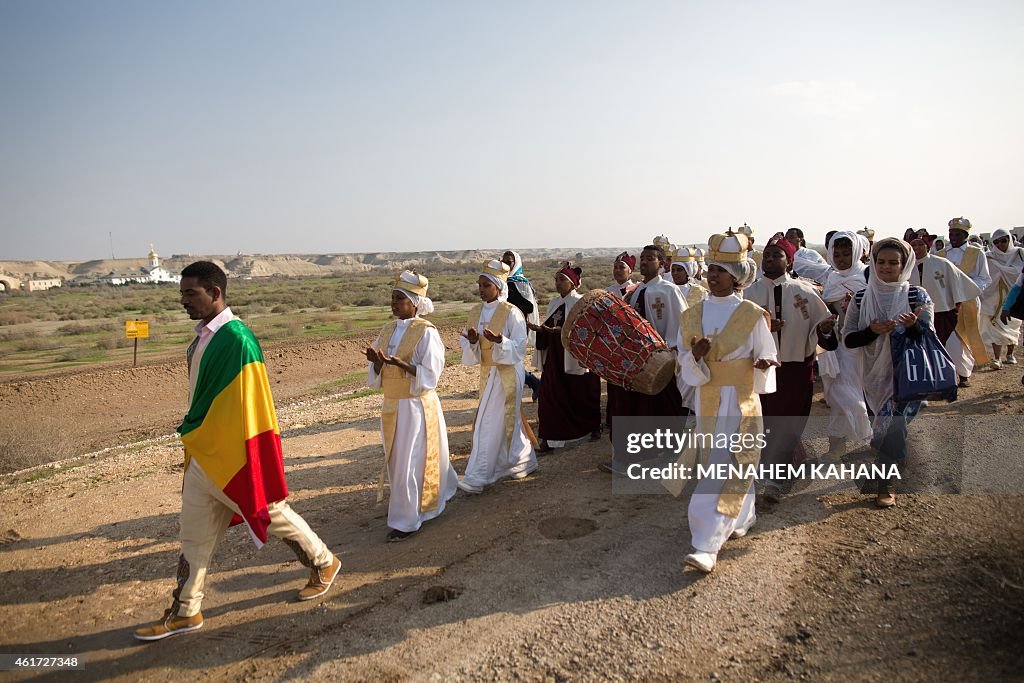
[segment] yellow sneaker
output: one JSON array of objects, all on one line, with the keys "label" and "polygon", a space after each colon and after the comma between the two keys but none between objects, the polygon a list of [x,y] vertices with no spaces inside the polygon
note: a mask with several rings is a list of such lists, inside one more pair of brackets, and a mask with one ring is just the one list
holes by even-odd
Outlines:
[{"label": "yellow sneaker", "polygon": [[172,610],[167,609],[162,620],[151,626],[140,628],[134,631],[133,636],[139,641],[154,641],[163,639],[171,636],[198,630],[202,628],[204,621],[201,612],[188,618],[172,614]]},{"label": "yellow sneaker", "polygon": [[311,600],[324,594],[328,591],[340,570],[341,566],[340,560],[336,556],[332,556],[332,563],[324,567],[312,567],[310,578],[305,587],[299,591],[297,596],[299,601]]}]

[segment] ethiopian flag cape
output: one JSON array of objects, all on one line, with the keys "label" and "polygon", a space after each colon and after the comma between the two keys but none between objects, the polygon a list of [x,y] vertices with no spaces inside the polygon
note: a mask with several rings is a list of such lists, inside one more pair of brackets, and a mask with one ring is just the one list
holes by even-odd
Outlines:
[{"label": "ethiopian flag cape", "polygon": [[284,476],[280,433],[261,348],[252,332],[237,318],[217,329],[201,357],[194,394],[188,412],[178,430],[185,448],[186,469],[193,458],[210,480],[238,505],[241,515],[232,518],[232,525],[245,521],[258,547],[266,542],[270,522],[268,503],[285,499],[288,494]]}]

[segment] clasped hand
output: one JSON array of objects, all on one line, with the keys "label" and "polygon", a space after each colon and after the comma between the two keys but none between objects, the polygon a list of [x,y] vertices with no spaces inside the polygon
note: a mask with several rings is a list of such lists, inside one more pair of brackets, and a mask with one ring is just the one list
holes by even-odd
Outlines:
[{"label": "clasped hand", "polygon": [[831,334],[838,319],[838,315],[832,315],[831,317],[818,324],[817,328],[820,333],[824,335],[828,335]]},{"label": "clasped hand", "polygon": [[383,353],[383,351],[367,346],[364,352],[367,360],[373,363],[375,371],[378,373],[384,364],[390,364],[400,368],[406,372],[411,374],[415,374],[415,369],[408,363],[396,356],[390,356]]},{"label": "clasped hand", "polygon": [[[707,337],[697,338],[695,335],[690,342],[691,350],[694,360],[698,362],[707,354],[710,349],[711,340]],[[758,360],[754,363],[754,367],[760,370],[765,370],[772,366],[777,367],[781,365],[776,361],[762,358]]]},{"label": "clasped hand", "polygon": [[[493,343],[501,343],[503,339],[502,335],[496,334],[489,328],[485,327],[482,333],[483,337]],[[472,344],[478,343],[480,335],[475,328],[468,328],[463,332],[462,336],[468,340]]]},{"label": "clasped hand", "polygon": [[888,320],[884,321],[877,319],[871,321],[870,328],[876,335],[887,334],[893,332],[898,325],[902,325],[905,329],[913,327],[918,321],[918,316],[922,308],[918,308],[913,312],[905,312],[898,315],[896,320]]},{"label": "clasped hand", "polygon": [[561,326],[551,325],[540,325],[533,323],[527,322],[527,326],[529,330],[536,332],[543,331],[549,333],[561,333]]}]

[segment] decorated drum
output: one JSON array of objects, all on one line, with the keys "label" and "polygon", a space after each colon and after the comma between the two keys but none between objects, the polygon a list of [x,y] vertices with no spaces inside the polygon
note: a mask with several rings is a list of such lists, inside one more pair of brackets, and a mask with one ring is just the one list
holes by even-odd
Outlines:
[{"label": "decorated drum", "polygon": [[596,289],[587,293],[570,311],[562,328],[562,340],[564,348],[585,367],[613,384],[648,395],[657,395],[675,375],[675,357],[655,328],[622,299],[604,290]]}]

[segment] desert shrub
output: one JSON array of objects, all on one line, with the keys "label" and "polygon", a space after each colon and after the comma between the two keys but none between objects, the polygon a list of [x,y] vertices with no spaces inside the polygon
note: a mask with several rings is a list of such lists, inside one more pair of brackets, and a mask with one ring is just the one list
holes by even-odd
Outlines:
[{"label": "desert shrub", "polygon": [[35,337],[20,341],[16,346],[17,351],[31,351],[50,350],[59,348],[63,345],[58,340],[51,338]]},{"label": "desert shrub", "polygon": [[47,417],[31,417],[19,415],[9,415],[0,425],[0,472],[10,472],[66,458],[72,455],[72,442],[62,425],[55,419]]},{"label": "desert shrub", "polygon": [[33,321],[33,318],[25,313],[12,311],[0,312],[0,326],[12,325],[28,323]]},{"label": "desert shrub", "polygon": [[126,347],[130,345],[133,342],[122,334],[115,334],[112,335],[99,340],[96,344],[96,348],[102,350],[109,350]]},{"label": "desert shrub", "polygon": [[37,330],[29,328],[25,328],[17,330],[11,330],[0,332],[0,342],[4,342],[35,338],[39,336],[39,332]]},{"label": "desert shrub", "polygon": [[85,350],[80,348],[72,348],[67,350],[55,359],[58,362],[67,362],[80,360],[82,358],[86,355]]},{"label": "desert shrub", "polygon": [[80,323],[71,323],[73,324],[63,325],[56,329],[56,334],[63,336],[74,336],[95,333],[101,331],[103,326],[99,325],[88,325]]}]

